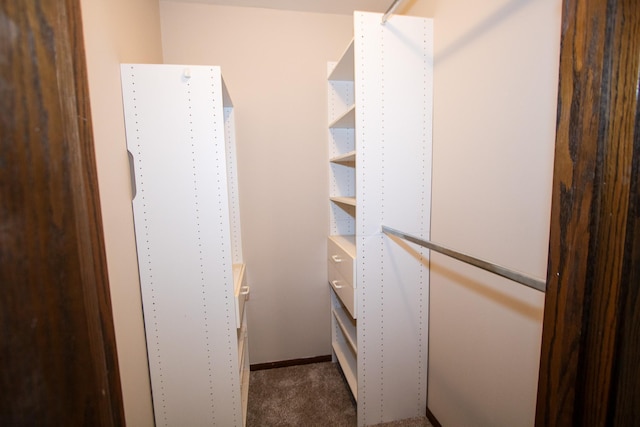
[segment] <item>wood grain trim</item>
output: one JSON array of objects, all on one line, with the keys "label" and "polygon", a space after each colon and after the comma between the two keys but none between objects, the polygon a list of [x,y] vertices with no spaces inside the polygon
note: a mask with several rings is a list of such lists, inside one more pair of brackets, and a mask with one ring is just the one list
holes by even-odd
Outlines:
[{"label": "wood grain trim", "polygon": [[63,2],[59,2],[59,27],[67,33],[56,38],[58,51],[63,53],[59,66],[58,81],[62,92],[61,106],[68,102],[66,117],[71,118],[65,127],[67,141],[77,141],[76,145],[68,147],[71,165],[71,182],[76,191],[73,199],[77,220],[79,255],[87,323],[92,333],[89,334],[91,350],[104,391],[103,396],[104,402],[100,407],[100,418],[108,425],[124,425],[124,413],[112,310],[107,268],[96,164],[85,52],[80,4],[80,0],[65,0],[66,6],[62,9]]},{"label": "wood grain trim", "polygon": [[331,355],[324,355],[307,358],[303,358],[280,361],[270,362],[257,364],[253,364],[250,366],[250,370],[253,371],[286,367],[316,363],[329,362],[332,360]]},{"label": "wood grain trim", "polygon": [[3,364],[0,379],[0,418],[4,425],[80,425],[113,426],[124,425],[124,420],[100,214],[79,0],[17,2],[0,0],[0,15],[0,163],[0,282],[3,296],[0,300],[0,356]]},{"label": "wood grain trim", "polygon": [[631,185],[633,157],[637,154],[637,101],[640,29],[638,23],[640,10],[634,0],[565,0],[563,4],[557,134],[556,139],[549,260],[536,420],[536,426],[608,425],[616,411],[615,404],[619,343],[624,312],[621,308],[631,289],[636,287],[626,271],[639,260],[632,250],[638,235],[627,229],[634,214],[632,199],[638,195]]},{"label": "wood grain trim", "polygon": [[[613,383],[615,396],[612,396],[611,405],[614,409],[608,418],[614,426],[636,425],[640,419],[640,251],[640,104],[637,97],[640,90],[640,77],[637,73],[629,72],[625,74],[624,86],[628,88],[636,86],[635,100],[631,97],[630,103],[635,103],[635,123],[633,133],[633,145],[628,212],[627,232],[624,252],[623,281],[626,285],[621,295],[616,360]],[[626,46],[624,54],[614,60],[618,64],[630,64],[631,71],[640,69],[638,57],[640,50],[640,9],[637,3],[625,3],[626,10],[618,14],[619,18],[625,18],[619,25],[624,27]],[[619,108],[626,108],[623,104]]]}]

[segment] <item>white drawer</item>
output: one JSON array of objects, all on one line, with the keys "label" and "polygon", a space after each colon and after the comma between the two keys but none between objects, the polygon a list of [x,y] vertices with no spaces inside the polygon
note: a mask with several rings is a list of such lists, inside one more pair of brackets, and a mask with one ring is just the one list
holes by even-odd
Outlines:
[{"label": "white drawer", "polygon": [[352,288],[356,288],[355,263],[355,241],[353,236],[329,236],[327,247],[328,253],[328,264],[330,268],[333,267]]},{"label": "white drawer", "polygon": [[236,312],[236,327],[241,329],[245,303],[249,296],[249,287],[246,282],[245,268],[245,264],[234,264],[233,267],[234,289]]},{"label": "white drawer", "polygon": [[343,277],[335,266],[330,264],[328,270],[328,277],[330,285],[351,315],[353,319],[357,319],[356,312],[356,297],[355,290],[347,280]]}]

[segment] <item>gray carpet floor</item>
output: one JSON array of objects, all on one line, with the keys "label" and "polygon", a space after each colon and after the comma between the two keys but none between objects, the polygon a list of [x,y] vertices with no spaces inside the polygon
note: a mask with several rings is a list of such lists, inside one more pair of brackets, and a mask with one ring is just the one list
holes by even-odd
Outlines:
[{"label": "gray carpet floor", "polygon": [[[327,362],[281,368],[252,371],[250,377],[247,422],[247,427],[356,427],[356,405],[345,381],[335,363]],[[380,424],[377,427],[432,427],[426,418],[415,418],[388,423]]]}]

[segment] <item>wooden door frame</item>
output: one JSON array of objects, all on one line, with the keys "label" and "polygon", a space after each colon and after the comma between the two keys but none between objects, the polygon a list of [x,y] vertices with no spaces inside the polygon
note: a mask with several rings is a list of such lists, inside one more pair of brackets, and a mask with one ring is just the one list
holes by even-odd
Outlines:
[{"label": "wooden door frame", "polygon": [[107,271],[94,149],[81,15],[79,0],[36,0],[28,1],[0,0],[0,164],[0,346],[0,424],[14,426],[65,425],[117,426],[125,424]]},{"label": "wooden door frame", "polygon": [[640,416],[640,204],[640,111],[638,107],[638,71],[640,63],[640,7],[636,0],[564,0],[563,5],[557,125],[549,258],[536,417],[536,426],[617,426],[636,425]]}]

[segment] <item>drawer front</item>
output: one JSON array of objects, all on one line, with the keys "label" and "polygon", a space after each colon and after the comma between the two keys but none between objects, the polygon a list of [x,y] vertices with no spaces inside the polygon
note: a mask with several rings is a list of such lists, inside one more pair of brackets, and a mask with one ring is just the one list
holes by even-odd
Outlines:
[{"label": "drawer front", "polygon": [[328,273],[329,283],[332,288],[340,299],[351,315],[353,319],[357,319],[356,312],[356,297],[355,290],[333,265],[329,265]]},{"label": "drawer front", "polygon": [[240,329],[242,325],[242,321],[244,314],[245,303],[249,296],[249,289],[246,278],[244,264],[238,264],[233,266],[234,270],[234,291],[236,311],[236,325],[237,329]]},{"label": "drawer front", "polygon": [[333,267],[352,288],[356,288],[355,273],[355,268],[354,270],[355,261],[349,254],[333,241],[329,238],[327,247],[328,249],[328,263],[330,268]]}]

